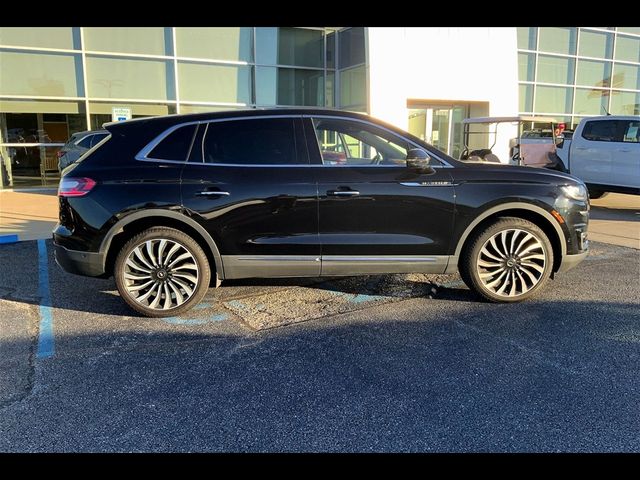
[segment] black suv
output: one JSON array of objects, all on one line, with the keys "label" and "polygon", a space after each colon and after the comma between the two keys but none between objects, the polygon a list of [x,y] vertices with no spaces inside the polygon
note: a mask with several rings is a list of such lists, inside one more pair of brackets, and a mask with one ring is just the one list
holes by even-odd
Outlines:
[{"label": "black suv", "polygon": [[221,280],[254,277],[289,277],[400,273],[460,273],[466,284],[487,300],[509,302],[525,299],[541,288],[553,273],[569,269],[587,256],[588,195],[584,184],[573,176],[543,169],[459,162],[408,133],[362,114],[322,109],[272,109],[164,116],[105,125],[110,137],[92,149],[78,162],[66,169],[59,188],[60,218],[53,234],[57,262],[68,272],[91,276],[114,276],[121,296],[136,312],[155,317],[182,314],[202,299],[210,285],[218,286]]}]

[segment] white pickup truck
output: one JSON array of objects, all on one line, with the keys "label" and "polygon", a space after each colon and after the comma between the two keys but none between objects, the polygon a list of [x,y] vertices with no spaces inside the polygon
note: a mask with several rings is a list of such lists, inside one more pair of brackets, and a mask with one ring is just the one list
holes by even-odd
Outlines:
[{"label": "white pickup truck", "polygon": [[566,140],[558,146],[556,152],[564,164],[565,170],[584,181],[588,187],[591,198],[599,198],[607,192],[614,192],[640,195],[640,116],[609,116],[583,118],[574,132],[571,140]]}]

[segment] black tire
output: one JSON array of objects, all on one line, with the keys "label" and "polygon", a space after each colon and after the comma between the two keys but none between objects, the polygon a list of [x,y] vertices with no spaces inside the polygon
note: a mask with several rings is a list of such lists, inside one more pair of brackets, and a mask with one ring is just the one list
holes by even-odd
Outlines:
[{"label": "black tire", "polygon": [[462,253],[459,264],[461,277],[467,286],[483,298],[492,302],[505,302],[509,303],[521,301],[531,297],[546,284],[552,271],[554,258],[552,245],[544,232],[536,225],[530,221],[515,217],[502,217],[474,233]]},{"label": "black tire", "polygon": [[608,192],[597,190],[589,189],[588,191],[590,200],[591,199],[598,199],[602,198],[607,195]]},{"label": "black tire", "polygon": [[[122,248],[118,254],[115,262],[114,273],[117,288],[124,301],[137,312],[149,317],[159,318],[179,315],[187,311],[201,301],[209,288],[211,273],[207,256],[197,242],[188,235],[176,229],[165,227],[152,227],[131,238]],[[138,254],[143,254],[143,258],[136,256],[135,249],[144,245],[144,249],[138,250]],[[147,289],[138,288],[149,282],[152,282]],[[145,295],[154,301],[139,299]],[[150,244],[151,254],[146,250]],[[137,296],[132,290],[140,292]],[[181,261],[177,257],[185,257]]]}]

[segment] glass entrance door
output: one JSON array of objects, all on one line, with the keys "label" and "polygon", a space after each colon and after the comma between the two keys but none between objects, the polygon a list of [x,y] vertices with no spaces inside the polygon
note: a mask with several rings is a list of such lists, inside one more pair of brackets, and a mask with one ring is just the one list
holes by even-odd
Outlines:
[{"label": "glass entrance door", "polygon": [[409,132],[422,139],[455,158],[459,158],[463,144],[463,139],[462,120],[466,117],[468,110],[468,105],[441,105],[437,106],[427,106],[423,108],[409,110]]}]

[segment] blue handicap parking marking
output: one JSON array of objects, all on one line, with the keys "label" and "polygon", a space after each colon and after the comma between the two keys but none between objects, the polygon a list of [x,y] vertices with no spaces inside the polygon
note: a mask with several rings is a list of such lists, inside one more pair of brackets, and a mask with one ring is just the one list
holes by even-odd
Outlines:
[{"label": "blue handicap parking marking", "polygon": [[220,314],[216,314],[201,318],[187,318],[173,317],[161,318],[166,323],[177,325],[187,325],[191,326],[196,325],[202,325],[210,323],[218,322],[226,320],[229,316],[225,313]]}]

